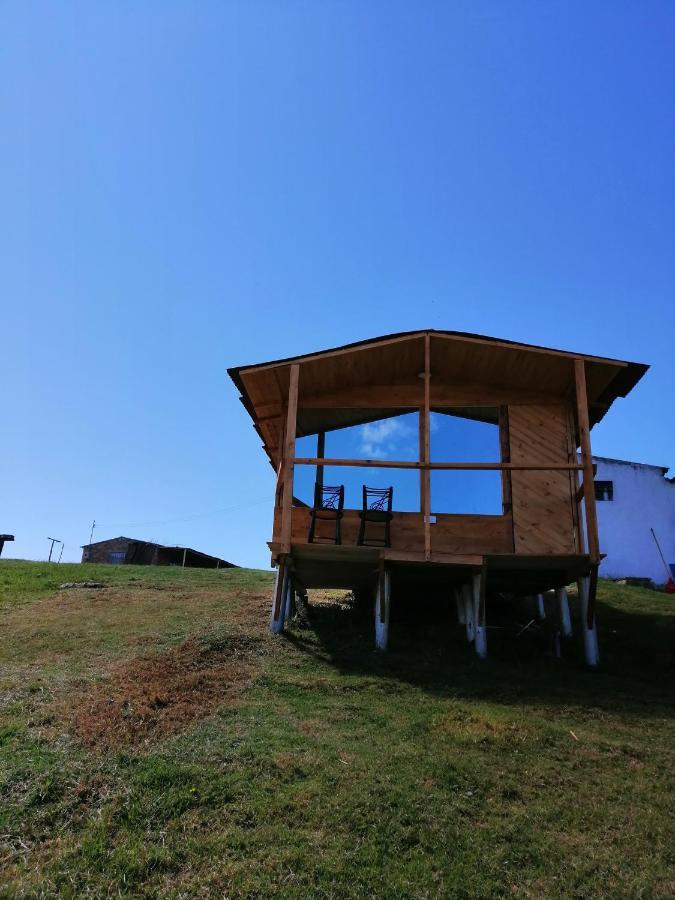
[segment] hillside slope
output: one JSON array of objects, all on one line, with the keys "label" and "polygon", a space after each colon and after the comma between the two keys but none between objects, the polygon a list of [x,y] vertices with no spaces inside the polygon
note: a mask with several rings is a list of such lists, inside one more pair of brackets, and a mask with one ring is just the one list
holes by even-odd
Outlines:
[{"label": "hillside slope", "polygon": [[[543,653],[542,637],[531,629],[519,638],[496,629],[490,633],[491,660],[478,663],[449,614],[443,624],[427,629],[411,621],[392,624],[392,652],[380,656],[372,650],[371,622],[336,596],[325,595],[312,607],[310,627],[274,639],[266,633],[272,574],[248,570],[203,570],[53,565],[0,561],[0,895],[93,896],[471,897],[672,896],[675,877],[669,850],[673,845],[673,599],[654,592],[600,583],[601,672],[585,671],[575,639],[558,661]],[[60,582],[87,579],[105,582],[101,589],[58,591]]]}]

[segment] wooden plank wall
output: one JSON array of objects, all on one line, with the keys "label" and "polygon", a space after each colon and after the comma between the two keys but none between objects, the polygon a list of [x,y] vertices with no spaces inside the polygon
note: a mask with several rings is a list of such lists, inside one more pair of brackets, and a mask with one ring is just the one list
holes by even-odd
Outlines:
[{"label": "wooden plank wall", "polygon": [[[449,515],[438,514],[431,530],[432,552],[454,554],[513,553],[512,523],[511,516]],[[391,531],[392,549],[425,553],[423,518],[422,513],[399,512],[394,515]],[[291,543],[298,544],[306,543],[310,520],[310,509],[293,507]],[[360,522],[357,510],[345,510],[342,523],[342,543],[347,546],[355,546]],[[319,532],[326,535],[334,533],[330,523],[321,523]],[[275,509],[275,538],[279,533],[280,511]]]},{"label": "wooden plank wall", "polygon": [[[576,553],[576,546],[572,508],[573,504],[570,478],[568,472],[535,472],[513,471],[511,475],[515,552],[537,554]],[[565,405],[547,404],[525,406],[513,405],[509,407],[510,448],[512,463],[570,463],[569,452],[570,443],[568,411]]]}]

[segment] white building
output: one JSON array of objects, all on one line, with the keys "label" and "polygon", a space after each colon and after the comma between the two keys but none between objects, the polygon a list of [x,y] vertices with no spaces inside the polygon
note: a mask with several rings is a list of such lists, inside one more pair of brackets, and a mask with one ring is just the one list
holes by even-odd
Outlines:
[{"label": "white building", "polygon": [[675,479],[666,477],[669,468],[594,456],[596,465],[595,488],[601,553],[607,554],[599,569],[600,576],[609,578],[636,577],[648,577],[658,584],[666,582],[666,572],[650,529],[654,529],[667,563],[675,563]]}]

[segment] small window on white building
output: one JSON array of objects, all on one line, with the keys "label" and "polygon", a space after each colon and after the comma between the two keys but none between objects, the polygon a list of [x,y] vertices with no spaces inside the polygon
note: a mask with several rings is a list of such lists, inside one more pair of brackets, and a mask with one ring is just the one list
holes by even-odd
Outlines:
[{"label": "small window on white building", "polygon": [[594,482],[595,496],[596,501],[613,501],[613,482],[606,480],[597,480]]},{"label": "small window on white building", "polygon": [[109,553],[109,564],[123,564],[126,556],[126,551],[115,551]]}]

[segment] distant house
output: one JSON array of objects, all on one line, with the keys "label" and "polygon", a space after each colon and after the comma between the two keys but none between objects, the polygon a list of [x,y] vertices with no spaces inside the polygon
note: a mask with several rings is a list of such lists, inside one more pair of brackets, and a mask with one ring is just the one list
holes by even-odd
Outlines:
[{"label": "distant house", "polygon": [[669,468],[595,456],[593,460],[597,467],[594,483],[601,552],[606,555],[600,566],[599,574],[606,578],[648,577],[658,584],[666,582],[666,572],[651,532],[653,528],[668,564],[675,564],[675,479],[666,477]]},{"label": "distant house", "polygon": [[110,539],[83,545],[82,563],[153,565],[161,565],[209,568],[224,568],[235,567],[235,564],[214,556],[186,547],[161,545],[156,543],[121,536]]}]

